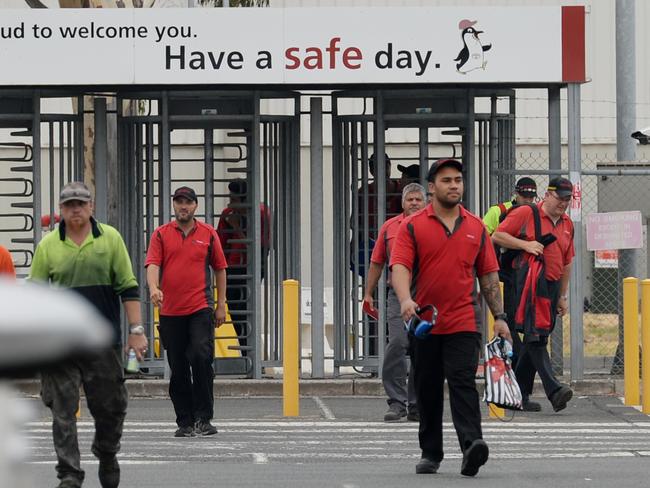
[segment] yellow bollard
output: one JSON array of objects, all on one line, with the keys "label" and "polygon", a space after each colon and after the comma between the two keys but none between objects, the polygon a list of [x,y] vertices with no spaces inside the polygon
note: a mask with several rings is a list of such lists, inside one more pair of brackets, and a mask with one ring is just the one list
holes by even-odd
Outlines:
[{"label": "yellow bollard", "polygon": [[624,405],[640,405],[639,378],[639,358],[638,354],[639,348],[638,329],[639,331],[638,288],[638,279],[633,277],[627,277],[623,281],[624,319],[624,384],[625,390]]},{"label": "yellow bollard", "polygon": [[283,349],[282,353],[283,359],[283,416],[299,416],[299,414],[299,322],[299,283],[295,280],[285,280],[283,283]]},{"label": "yellow bollard", "polygon": [[641,280],[641,288],[642,346],[642,412],[645,414],[650,414],[650,279]]},{"label": "yellow bollard", "polygon": [[[493,404],[488,404],[489,416],[491,418],[505,418],[505,409],[498,407]],[[488,312],[488,337],[491,339],[494,335],[494,318],[491,312]],[[503,296],[503,283],[500,283],[501,292],[501,296]],[[484,368],[484,375],[490,374],[488,370]]]}]

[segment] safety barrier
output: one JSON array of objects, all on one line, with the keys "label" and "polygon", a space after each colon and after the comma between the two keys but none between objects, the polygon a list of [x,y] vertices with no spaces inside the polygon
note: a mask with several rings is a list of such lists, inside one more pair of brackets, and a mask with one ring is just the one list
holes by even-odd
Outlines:
[{"label": "safety barrier", "polygon": [[283,352],[282,356],[283,360],[283,415],[286,417],[299,416],[299,310],[299,282],[295,280],[285,280],[283,283]]},{"label": "safety barrier", "polygon": [[641,396],[639,366],[639,279],[632,277],[623,279],[624,319],[624,386],[625,390],[624,401],[625,405],[633,406],[641,404],[643,413],[650,414],[650,357],[648,353],[650,349],[650,279],[641,280],[641,315],[642,359],[641,372],[643,391],[643,403],[640,402]]}]

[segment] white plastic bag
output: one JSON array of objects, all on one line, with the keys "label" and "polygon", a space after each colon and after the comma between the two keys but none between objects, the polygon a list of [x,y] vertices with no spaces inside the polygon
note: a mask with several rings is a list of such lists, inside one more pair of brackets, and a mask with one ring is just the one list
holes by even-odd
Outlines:
[{"label": "white plastic bag", "polygon": [[498,407],[514,410],[522,410],[522,395],[513,370],[510,360],[502,349],[501,343],[502,338],[496,337],[485,345],[485,352],[484,356],[485,360],[484,367],[485,387],[483,399],[486,403],[491,403]]}]

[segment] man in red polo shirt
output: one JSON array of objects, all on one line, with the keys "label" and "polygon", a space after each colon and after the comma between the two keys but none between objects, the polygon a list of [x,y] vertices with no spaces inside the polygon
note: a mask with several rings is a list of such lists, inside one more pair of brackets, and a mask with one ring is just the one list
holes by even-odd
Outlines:
[{"label": "man in red polo shirt", "polygon": [[[569,179],[558,177],[551,180],[544,198],[537,206],[541,223],[541,236],[535,236],[533,208],[525,206],[512,210],[498,227],[492,238],[497,245],[506,248],[523,251],[522,258],[514,259],[512,265],[514,270],[526,263],[525,254],[537,256],[542,255],[545,268],[545,274],[550,300],[550,325],[544,333],[532,333],[524,331],[523,347],[515,369],[515,373],[521,390],[526,410],[533,411],[541,411],[541,405],[528,399],[532,392],[535,374],[539,373],[545,392],[555,412],[565,408],[573,393],[569,387],[560,383],[554,376],[547,348],[548,338],[555,324],[556,313],[564,316],[568,309],[567,292],[571,269],[572,260],[575,253],[573,242],[574,229],[571,219],[566,215],[566,211],[571,202],[573,187]],[[514,273],[515,277],[510,285],[511,289],[505,292],[520,297],[523,284],[521,279],[515,278],[519,273]],[[547,234],[554,236],[556,241],[544,246],[539,240]]]},{"label": "man in red polo shirt", "polygon": [[[475,476],[488,459],[489,448],[482,438],[480,405],[475,379],[481,340],[479,329],[481,314],[476,284],[478,278],[482,294],[495,318],[494,330],[499,336],[511,340],[503,311],[498,275],[498,263],[486,229],[481,220],[460,206],[464,187],[461,162],[453,159],[442,159],[433,164],[428,173],[428,187],[432,202],[425,209],[405,219],[399,228],[391,256],[392,284],[399,300],[403,319],[408,322],[429,304],[438,309],[437,321],[427,338],[413,338],[415,362],[415,384],[420,416],[419,441],[423,456],[416,466],[417,474],[436,473],[444,456],[442,419],[444,400],[444,380],[448,382],[452,417],[463,455],[461,475]],[[424,320],[431,320],[433,315],[429,312],[419,315]],[[411,285],[415,290],[415,297],[411,297]]]},{"label": "man in red polo shirt", "polygon": [[[407,334],[400,313],[399,302],[390,284],[387,299],[388,343],[385,350],[382,372],[383,385],[387,395],[388,410],[384,416],[384,421],[389,422],[399,421],[405,417],[411,421],[419,421],[413,377],[413,368],[412,364],[407,378],[407,356],[409,345]],[[402,195],[402,203],[403,213],[387,220],[380,229],[370,262],[364,298],[364,306],[372,313],[376,313],[373,303],[373,294],[383,271],[385,263],[389,261],[392,245],[402,220],[425,207],[426,201],[426,193],[423,187],[417,183],[410,183],[404,187]]]},{"label": "man in red polo shirt", "polygon": [[[226,316],[226,260],[218,237],[214,228],[194,218],[198,203],[195,191],[188,187],[179,187],[173,195],[173,205],[175,220],[156,229],[151,237],[145,265],[147,269],[147,279],[152,303],[160,308],[160,334],[163,345],[166,350],[171,372],[169,391],[176,415],[177,429],[175,437],[187,437],[217,434],[217,429],[209,423],[213,416],[213,383],[214,327],[222,325]],[[212,288],[211,268],[215,271],[218,301],[215,310]]]}]

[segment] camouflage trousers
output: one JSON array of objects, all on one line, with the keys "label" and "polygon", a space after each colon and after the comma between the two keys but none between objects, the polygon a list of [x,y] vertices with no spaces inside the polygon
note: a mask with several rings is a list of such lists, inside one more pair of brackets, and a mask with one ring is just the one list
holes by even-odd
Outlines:
[{"label": "camouflage trousers", "polygon": [[124,383],[123,369],[120,349],[116,347],[70,359],[43,370],[41,374],[41,396],[45,405],[51,409],[53,420],[53,440],[58,462],[56,468],[58,478],[77,480],[80,487],[84,477],[84,472],[81,468],[77,429],[76,413],[79,407],[80,387],[83,386],[89,410],[95,421],[95,435],[91,451],[100,459],[114,456],[119,450],[127,404],[127,392]]}]

